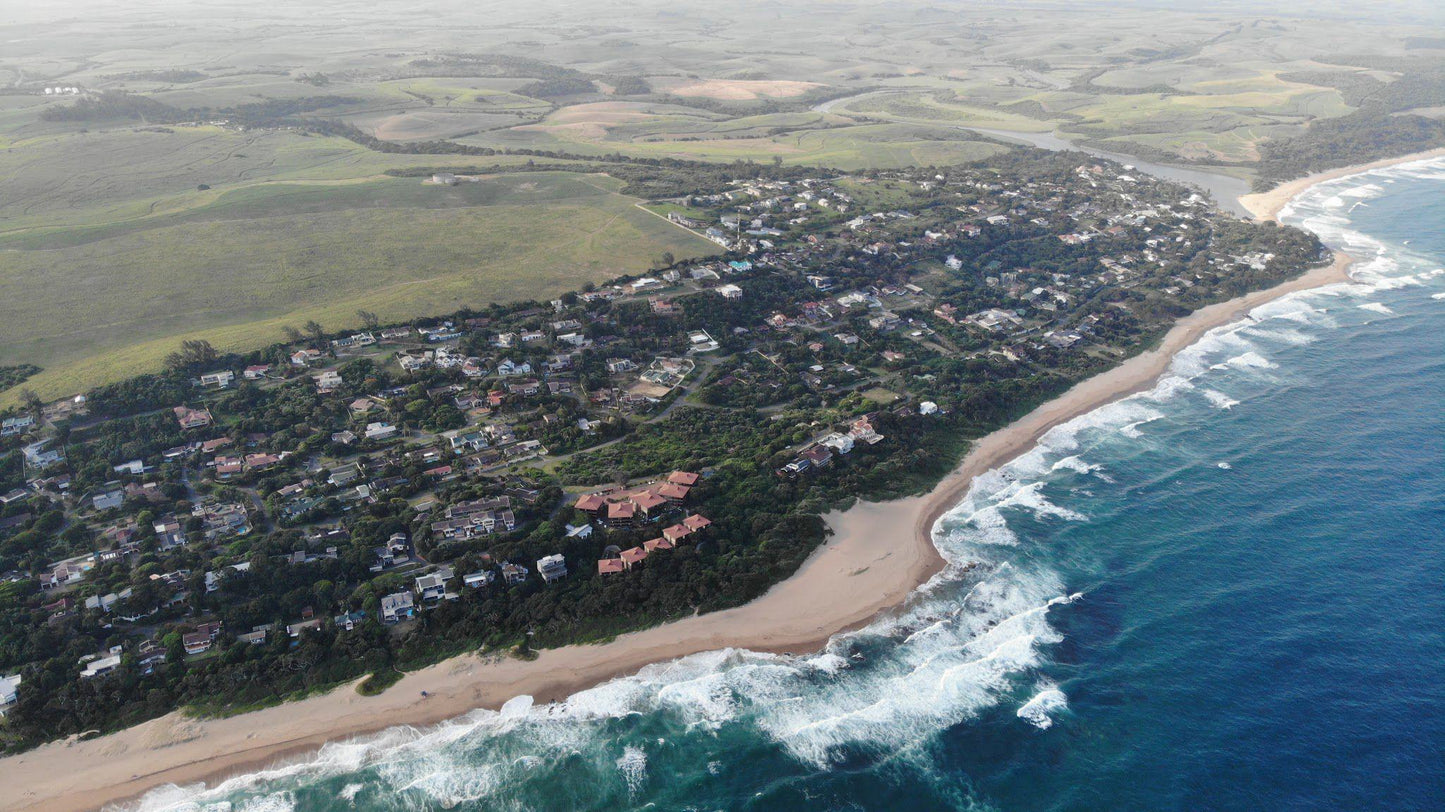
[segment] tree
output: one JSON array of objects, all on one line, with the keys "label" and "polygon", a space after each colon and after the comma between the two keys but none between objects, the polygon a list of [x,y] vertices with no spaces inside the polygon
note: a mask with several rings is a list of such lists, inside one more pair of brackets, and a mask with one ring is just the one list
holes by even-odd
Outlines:
[{"label": "tree", "polygon": [[303,339],[304,335],[301,330],[290,324],[283,326],[282,330],[289,343],[295,343],[299,342]]},{"label": "tree", "polygon": [[303,327],[304,331],[316,342],[321,342],[325,337],[326,332],[324,327],[318,322],[314,320],[308,320]]},{"label": "tree", "polygon": [[20,396],[26,410],[32,414],[38,421],[43,408],[44,402],[34,390],[26,388],[21,391]]},{"label": "tree", "polygon": [[180,349],[167,355],[165,361],[167,366],[172,369],[179,370],[202,366],[214,363],[219,356],[218,351],[206,340],[184,340]]},{"label": "tree", "polygon": [[374,330],[379,327],[380,321],[377,315],[373,312],[363,309],[358,309],[356,312],[358,316],[367,330]]}]

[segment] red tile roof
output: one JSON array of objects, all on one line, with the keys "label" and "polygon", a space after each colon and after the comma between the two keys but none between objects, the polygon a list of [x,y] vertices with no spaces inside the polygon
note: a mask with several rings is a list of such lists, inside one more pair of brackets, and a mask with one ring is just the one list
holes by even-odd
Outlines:
[{"label": "red tile roof", "polygon": [[657,494],[669,500],[676,501],[684,500],[690,491],[689,487],[672,483],[666,483],[657,488]]},{"label": "red tile roof", "polygon": [[682,471],[676,471],[668,476],[668,482],[675,484],[690,486],[696,484],[698,479],[698,475],[694,473]]},{"label": "red tile roof", "polygon": [[613,558],[608,559],[601,559],[597,563],[599,575],[619,573],[625,570],[626,566],[621,559]]}]

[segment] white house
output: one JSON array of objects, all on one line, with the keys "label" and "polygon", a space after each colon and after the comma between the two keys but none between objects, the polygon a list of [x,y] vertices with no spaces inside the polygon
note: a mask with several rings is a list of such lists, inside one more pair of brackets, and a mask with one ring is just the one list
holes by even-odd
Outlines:
[{"label": "white house", "polygon": [[7,710],[15,705],[18,699],[18,688],[22,683],[22,675],[17,674],[8,676],[0,676],[0,718],[4,717]]},{"label": "white house", "polygon": [[367,425],[365,432],[365,437],[370,440],[379,440],[388,438],[393,436],[398,432],[395,426],[385,422],[374,422]]},{"label": "white house", "polygon": [[341,386],[343,382],[340,373],[336,370],[328,370],[315,377],[318,390],[324,393],[329,392]]},{"label": "white house", "polygon": [[415,611],[413,594],[409,591],[403,591],[382,597],[381,605],[381,619],[383,623],[393,624],[413,616]]},{"label": "white house", "polygon": [[537,560],[536,564],[538,572],[547,584],[565,577],[568,573],[564,557],[560,554],[554,554]]},{"label": "white house", "polygon": [[234,372],[227,370],[221,370],[202,374],[199,379],[199,382],[202,387],[211,388],[228,388],[233,382],[235,377]]},{"label": "white house", "polygon": [[122,657],[120,653],[115,653],[108,656],[90,661],[81,673],[81,678],[89,678],[109,673],[120,667]]}]

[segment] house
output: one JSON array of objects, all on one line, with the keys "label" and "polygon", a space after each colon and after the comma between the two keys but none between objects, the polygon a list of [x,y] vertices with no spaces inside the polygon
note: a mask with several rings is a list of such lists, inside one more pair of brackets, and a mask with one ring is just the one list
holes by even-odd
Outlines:
[{"label": "house", "polygon": [[629,501],[613,502],[608,504],[605,521],[610,527],[630,527],[634,520],[637,509],[636,505]]},{"label": "house", "polygon": [[364,433],[367,440],[383,440],[394,436],[397,432],[397,427],[388,423],[379,421],[368,424]]},{"label": "house", "polygon": [[333,624],[337,629],[345,631],[351,631],[362,624],[365,620],[367,616],[364,612],[355,611],[333,617]]},{"label": "house", "polygon": [[839,454],[846,454],[850,453],[854,445],[854,438],[845,434],[834,432],[824,437],[818,441],[820,445],[830,448]]},{"label": "house", "polygon": [[645,559],[650,552],[644,547],[635,547],[622,551],[619,558],[625,569],[630,569]]},{"label": "house", "polygon": [[567,576],[568,573],[564,557],[560,554],[554,554],[537,560],[536,564],[538,572],[546,583],[551,583]]},{"label": "house", "polygon": [[[42,470],[64,460],[64,453],[58,449],[47,449],[50,440],[42,440],[23,447],[22,454],[27,465],[37,470]],[[67,489],[69,482],[69,478],[64,476],[56,478],[55,483],[60,490]]]},{"label": "house", "polygon": [[185,406],[176,406],[173,411],[182,430],[188,430],[212,425],[212,416],[208,409],[191,409]]},{"label": "house", "polygon": [[87,555],[60,562],[54,565],[51,571],[40,576],[40,582],[42,589],[49,590],[71,585],[84,580],[87,574],[94,566],[95,560],[93,555]]},{"label": "house", "polygon": [[503,577],[508,585],[516,585],[524,582],[529,572],[526,567],[509,562],[504,562],[501,566]]},{"label": "house", "polygon": [[711,335],[704,330],[699,330],[689,333],[689,354],[697,354],[711,352],[717,350],[720,346],[718,342],[711,337]]},{"label": "house", "polygon": [[122,657],[118,650],[116,652],[108,656],[94,659],[89,661],[86,667],[79,675],[83,678],[90,678],[112,672],[120,667]]},{"label": "house", "polygon": [[715,289],[716,292],[725,299],[732,300],[740,300],[743,296],[743,292],[741,288],[734,284],[725,284]]},{"label": "house", "polygon": [[322,619],[314,617],[291,624],[288,624],[285,629],[289,637],[294,638],[300,638],[303,633],[320,629],[322,625]]},{"label": "house", "polygon": [[501,377],[530,375],[534,372],[530,362],[515,363],[509,359],[505,359],[497,365],[497,375]]},{"label": "house", "polygon": [[97,610],[108,614],[115,604],[130,597],[133,593],[133,589],[128,588],[118,594],[113,592],[102,596],[93,596],[86,598],[84,605],[87,610]]},{"label": "house", "polygon": [[901,319],[897,314],[890,312],[885,312],[881,314],[868,319],[868,323],[871,328],[883,332],[888,332],[897,328],[901,323]]},{"label": "house", "polygon": [[799,456],[803,459],[807,460],[812,469],[816,470],[828,467],[833,461],[833,453],[831,449],[825,446],[816,445],[802,451]]},{"label": "house", "polygon": [[6,676],[0,676],[0,718],[4,717],[8,709],[12,708],[18,701],[18,688],[23,682],[21,674]]},{"label": "house", "polygon": [[415,581],[417,597],[424,602],[430,602],[440,600],[446,596],[446,583],[452,576],[451,568],[443,568],[442,570],[417,577]]},{"label": "house", "polygon": [[323,354],[319,351],[314,349],[301,349],[292,354],[289,358],[290,362],[293,366],[305,367],[322,358]]},{"label": "house", "polygon": [[334,443],[345,445],[352,445],[358,438],[351,430],[344,430],[332,434],[330,439]]},{"label": "house", "polygon": [[469,574],[463,576],[463,582],[465,587],[471,589],[479,589],[490,585],[495,582],[496,576],[494,572],[489,570],[484,570]]},{"label": "house", "polygon": [[187,654],[192,656],[201,654],[209,650],[213,642],[212,638],[207,634],[203,632],[194,632],[183,635],[183,644]]},{"label": "house", "polygon": [[0,422],[0,437],[6,437],[19,435],[34,426],[36,421],[34,417],[29,415],[7,418]]},{"label": "house", "polygon": [[623,358],[611,358],[606,360],[606,364],[609,374],[621,374],[632,371],[637,369],[637,365],[629,359]]},{"label": "house", "polygon": [[205,388],[227,388],[232,385],[235,376],[233,372],[229,370],[221,370],[203,374],[199,378],[200,385]]},{"label": "house", "polygon": [[328,393],[340,387],[344,383],[338,370],[327,370],[319,375],[315,376],[316,385],[320,393]]},{"label": "house", "polygon": [[123,504],[125,494],[123,490],[115,490],[113,491],[99,493],[92,496],[92,502],[93,506],[96,511],[103,511],[118,508]]},{"label": "house", "polygon": [[609,558],[599,560],[597,564],[599,575],[604,575],[620,573],[628,569],[620,558]]},{"label": "house", "polygon": [[383,596],[381,603],[380,618],[383,623],[394,624],[414,616],[415,610],[413,594],[408,590]]},{"label": "house", "polygon": [[247,380],[259,380],[265,378],[271,370],[270,364],[262,364],[260,365],[253,365],[246,367],[243,371],[243,378]]}]

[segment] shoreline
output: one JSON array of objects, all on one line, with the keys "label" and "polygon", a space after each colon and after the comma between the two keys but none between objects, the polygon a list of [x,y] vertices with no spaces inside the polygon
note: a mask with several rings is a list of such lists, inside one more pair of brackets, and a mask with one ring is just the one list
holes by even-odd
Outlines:
[{"label": "shoreline", "polygon": [[[87,810],[132,799],[165,784],[210,784],[316,750],[324,744],[372,734],[391,727],[433,725],[480,708],[495,709],[516,696],[531,695],[539,704],[557,700],[643,668],[702,652],[733,648],[775,653],[819,651],[833,635],[855,629],[905,602],[907,597],[948,565],[932,542],[932,527],[962,499],[976,477],[1027,452],[1052,428],[1109,403],[1149,389],[1166,372],[1174,356],[1213,328],[1234,322],[1254,308],[1294,292],[1347,281],[1351,257],[1336,251],[1334,261],[1279,285],[1200,309],[1176,322],[1155,347],[1078,384],[1011,423],[975,441],[961,463],[927,494],[884,503],[861,502],[823,517],[834,532],[794,574],[748,604],[631,633],[605,643],[546,650],[530,661],[467,654],[412,672],[380,696],[362,697],[351,682],[324,694],[228,718],[195,720],[177,712],[89,741],[62,740],[0,761],[8,780],[0,788],[0,809]],[[1326,172],[1240,199],[1260,220],[1273,220],[1289,199],[1316,183],[1395,164],[1445,155],[1445,149]],[[912,529],[906,541],[882,547],[878,540],[895,538],[901,527]]]},{"label": "shoreline", "polygon": [[1243,195],[1238,200],[1258,221],[1278,222],[1278,214],[1291,200],[1307,189],[1320,183],[1391,166],[1436,158],[1445,157],[1445,146],[1394,158],[1390,158],[1328,170],[1285,182],[1268,191]]}]

